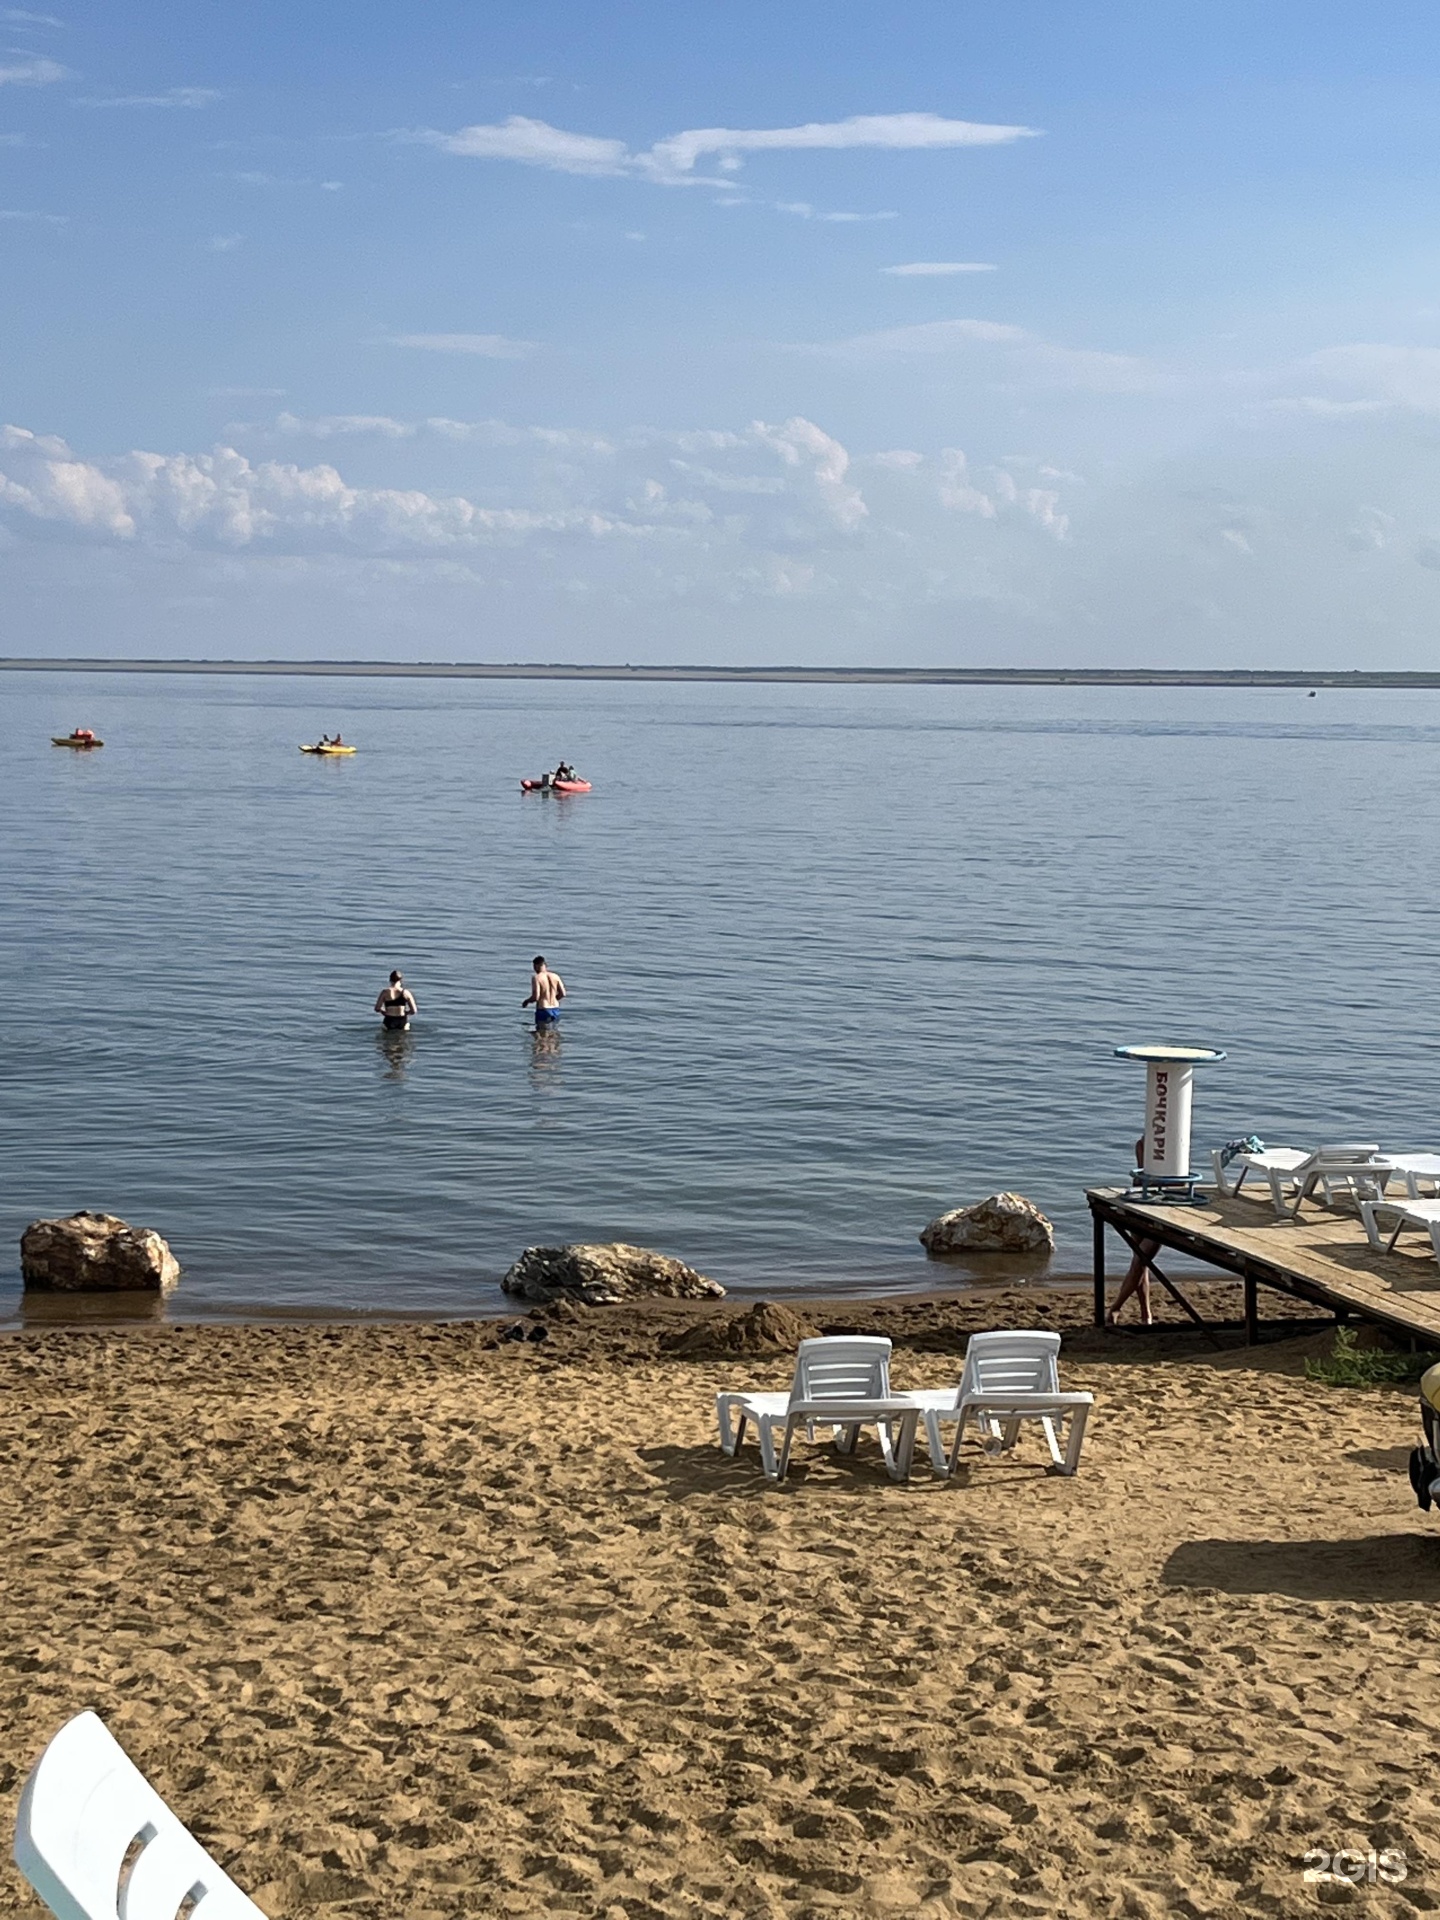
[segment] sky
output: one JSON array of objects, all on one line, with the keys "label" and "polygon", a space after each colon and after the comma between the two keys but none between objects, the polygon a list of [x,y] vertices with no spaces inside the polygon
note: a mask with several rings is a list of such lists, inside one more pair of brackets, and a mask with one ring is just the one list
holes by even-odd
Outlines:
[{"label": "sky", "polygon": [[621,0],[602,9],[559,0],[63,4],[0,8],[0,653],[34,655],[946,665],[1440,666],[1440,10],[1408,0],[1365,12],[1327,0],[859,4],[859,0]]}]

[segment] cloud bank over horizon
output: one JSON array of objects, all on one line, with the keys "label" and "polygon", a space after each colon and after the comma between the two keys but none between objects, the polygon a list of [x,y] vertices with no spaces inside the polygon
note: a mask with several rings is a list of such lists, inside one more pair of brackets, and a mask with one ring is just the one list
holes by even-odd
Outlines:
[{"label": "cloud bank over horizon", "polygon": [[[214,600],[202,654],[249,656],[263,607],[263,653],[313,646],[314,595],[336,596],[348,622],[342,656],[425,657],[665,660],[1154,663],[1159,633],[1185,638],[1181,664],[1383,664],[1370,651],[1426,632],[1440,584],[1440,482],[1430,477],[1424,434],[1401,462],[1374,412],[1286,411],[1273,402],[1269,426],[1240,463],[1221,451],[1158,462],[1144,475],[1088,477],[1027,455],[986,463],[951,445],[854,450],[804,416],[735,428],[597,430],[526,425],[489,417],[279,414],[266,422],[232,423],[235,441],[206,451],[87,457],[57,437],[0,428],[0,555],[39,619],[58,586],[66,622],[91,590],[113,610],[163,580],[182,604]],[[351,476],[399,458],[465,466],[466,489],[381,485]],[[1303,644],[1280,658],[1267,639],[1279,620],[1303,624]],[[486,611],[518,621],[529,644],[495,639]],[[86,651],[155,652],[152,626],[137,645],[113,636]],[[1421,381],[1408,403],[1416,414],[1440,411],[1440,390]],[[426,639],[394,652],[423,606]],[[1354,355],[1323,367],[1357,379]],[[741,644],[716,652],[726,631]]]}]

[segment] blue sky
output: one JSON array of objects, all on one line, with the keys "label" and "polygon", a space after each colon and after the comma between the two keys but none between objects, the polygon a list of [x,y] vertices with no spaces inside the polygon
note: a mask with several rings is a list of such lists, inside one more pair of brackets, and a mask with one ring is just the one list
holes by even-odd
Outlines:
[{"label": "blue sky", "polygon": [[1433,665],[1440,600],[1440,253],[1435,236],[1440,15],[1405,3],[1365,17],[1334,4],[1009,5],[557,5],[44,6],[0,9],[0,545],[0,646],[5,652],[931,663]]}]

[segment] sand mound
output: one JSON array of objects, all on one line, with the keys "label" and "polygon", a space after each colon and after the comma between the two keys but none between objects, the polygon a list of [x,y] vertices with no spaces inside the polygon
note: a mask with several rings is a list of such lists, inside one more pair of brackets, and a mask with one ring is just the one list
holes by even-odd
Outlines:
[{"label": "sand mound", "polygon": [[737,1315],[709,1319],[664,1338],[660,1348],[668,1354],[695,1359],[724,1359],[732,1356],[792,1354],[801,1339],[820,1334],[820,1327],[787,1306],[763,1301]]}]

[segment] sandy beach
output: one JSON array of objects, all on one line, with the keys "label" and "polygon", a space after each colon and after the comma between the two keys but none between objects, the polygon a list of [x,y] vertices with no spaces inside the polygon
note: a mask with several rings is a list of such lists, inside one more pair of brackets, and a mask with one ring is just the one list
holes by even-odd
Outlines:
[{"label": "sandy beach", "polygon": [[[189,1824],[271,1916],[591,1915],[626,1920],[664,1916],[1309,1914],[1328,1901],[1368,1914],[1440,1907],[1435,1781],[1440,1524],[1416,1511],[1403,1470],[1416,1425],[1410,1389],[1340,1390],[1302,1377],[1315,1338],[1220,1352],[1174,1332],[1107,1340],[1083,1329],[1084,1298],[1029,1294],[947,1305],[848,1306],[820,1320],[893,1333],[897,1386],[952,1382],[967,1333],[980,1325],[1068,1324],[1064,1383],[1093,1389],[1098,1401],[1080,1477],[1048,1478],[1031,1443],[1016,1464],[977,1464],[957,1483],[890,1484],[871,1441],[850,1461],[815,1448],[782,1490],[716,1448],[711,1403],[718,1387],[787,1384],[783,1357],[684,1358],[663,1347],[697,1317],[688,1308],[526,1320],[524,1341],[493,1324],[26,1334],[0,1341],[5,1417],[0,1485],[0,1789],[8,1838],[22,1776],[50,1733],[74,1710],[94,1706]],[[1402,1885],[1307,1886],[1309,1848],[1403,1853]],[[0,1873],[0,1914],[39,1914],[9,1862]]]}]

